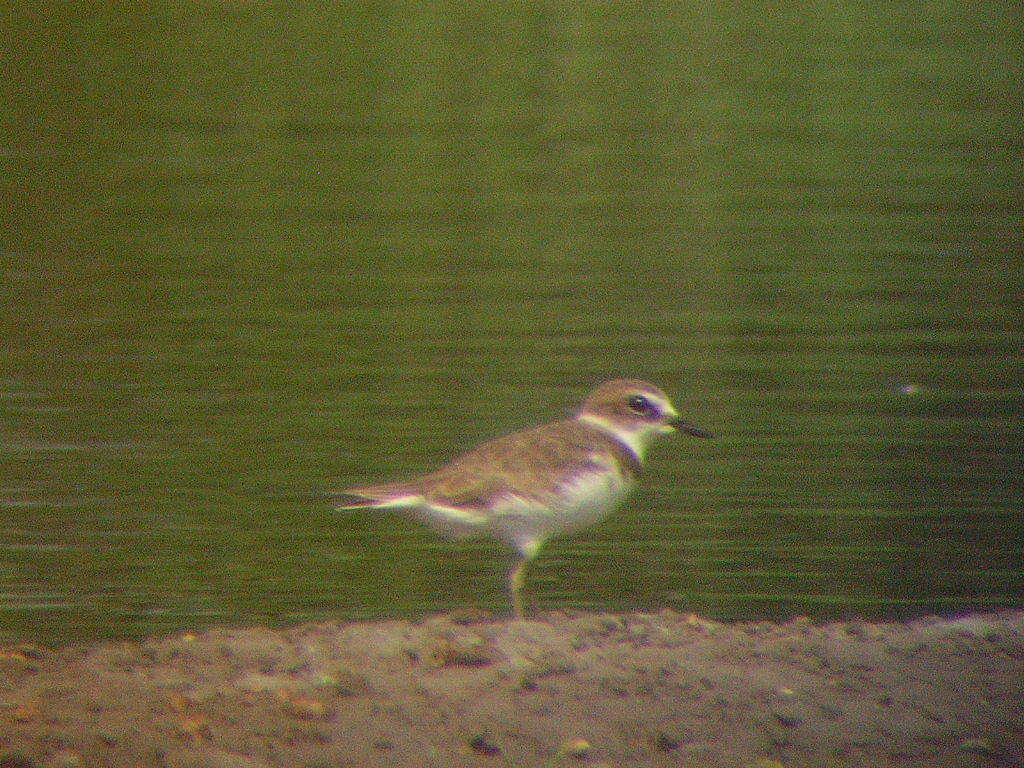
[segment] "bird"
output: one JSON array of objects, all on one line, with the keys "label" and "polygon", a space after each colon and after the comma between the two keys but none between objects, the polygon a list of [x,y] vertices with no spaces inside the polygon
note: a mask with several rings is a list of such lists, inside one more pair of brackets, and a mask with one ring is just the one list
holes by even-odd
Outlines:
[{"label": "bird", "polygon": [[332,496],[337,511],[399,511],[420,520],[447,538],[488,537],[504,543],[517,556],[508,576],[514,618],[523,619],[522,593],[527,567],[548,539],[576,532],[605,518],[623,501],[639,479],[648,446],[660,435],[679,432],[698,438],[712,438],[712,434],[683,419],[660,388],[639,379],[615,379],[600,384],[588,394],[572,417],[529,428],[484,442],[430,473],[402,481],[350,488]]}]

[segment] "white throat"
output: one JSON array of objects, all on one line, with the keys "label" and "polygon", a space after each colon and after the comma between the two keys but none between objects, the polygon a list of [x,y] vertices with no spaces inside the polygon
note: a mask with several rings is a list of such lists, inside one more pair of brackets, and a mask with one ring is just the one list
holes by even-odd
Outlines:
[{"label": "white throat", "polygon": [[638,429],[631,429],[590,413],[581,413],[576,418],[580,421],[595,427],[608,434],[628,448],[639,461],[643,459],[650,438],[656,434],[642,426]]}]

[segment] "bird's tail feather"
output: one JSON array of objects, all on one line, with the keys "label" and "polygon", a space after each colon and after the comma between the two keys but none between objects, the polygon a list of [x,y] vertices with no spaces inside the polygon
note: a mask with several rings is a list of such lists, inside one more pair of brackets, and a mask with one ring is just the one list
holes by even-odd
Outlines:
[{"label": "bird's tail feather", "polygon": [[423,501],[422,495],[398,487],[386,486],[359,488],[351,489],[332,495],[331,499],[336,509],[342,511],[349,510],[353,511],[365,509],[397,509],[414,507]]},{"label": "bird's tail feather", "polygon": [[404,511],[432,527],[446,537],[459,538],[477,533],[486,522],[486,516],[479,510],[468,507],[453,506],[428,499],[417,489],[396,484],[382,486],[350,489],[341,493],[333,494],[331,498],[337,511],[386,510]]},{"label": "bird's tail feather", "polygon": [[356,510],[376,507],[380,502],[347,492],[336,493],[331,495],[330,499],[335,508],[339,510]]}]

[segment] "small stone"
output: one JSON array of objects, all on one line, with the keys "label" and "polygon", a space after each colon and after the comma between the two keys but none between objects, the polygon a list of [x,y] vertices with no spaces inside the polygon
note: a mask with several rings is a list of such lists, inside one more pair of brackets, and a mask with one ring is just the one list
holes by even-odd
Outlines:
[{"label": "small stone", "polygon": [[485,638],[475,635],[453,637],[440,637],[435,640],[428,656],[436,666],[444,667],[451,666],[480,666],[492,663],[496,660],[498,655],[493,645]]},{"label": "small stone", "polygon": [[616,632],[620,632],[626,629],[626,622],[620,617],[612,615],[604,615],[597,618],[598,632],[603,635],[609,635]]},{"label": "small stone", "polygon": [[684,617],[685,624],[698,630],[712,634],[716,633],[722,626],[721,624],[712,620],[703,618],[693,611]]},{"label": "small stone", "polygon": [[517,677],[516,688],[521,691],[535,691],[538,687],[538,678],[536,674],[530,671],[524,671]]},{"label": "small stone", "polygon": [[212,733],[207,719],[202,715],[194,715],[192,716],[182,717],[179,722],[178,733],[188,741],[193,744],[212,739]]},{"label": "small stone", "polygon": [[467,740],[467,744],[471,750],[480,754],[488,756],[496,756],[502,754],[502,749],[492,741],[489,733],[485,731],[474,734]]},{"label": "small stone", "polygon": [[285,709],[292,715],[301,719],[314,720],[312,719],[324,720],[329,719],[333,713],[331,709],[321,700],[311,697],[297,696],[287,700],[285,704]]},{"label": "small stone", "polygon": [[963,751],[985,756],[995,756],[997,753],[993,745],[988,739],[982,738],[971,738],[963,740],[958,747]]},{"label": "small stone", "polygon": [[591,752],[592,748],[589,742],[582,738],[574,738],[568,740],[562,744],[559,750],[559,754],[578,759],[585,759]]},{"label": "small stone", "polygon": [[803,720],[802,716],[794,710],[787,707],[777,707],[772,709],[772,714],[778,722],[787,727],[794,727],[800,724]]},{"label": "small stone", "polygon": [[654,741],[655,746],[659,751],[667,752],[675,750],[682,744],[684,740],[679,734],[660,731],[655,734]]},{"label": "small stone", "polygon": [[119,742],[119,735],[110,730],[101,730],[96,732],[95,736],[104,746],[116,746]]},{"label": "small stone", "polygon": [[337,674],[338,681],[333,689],[336,694],[342,696],[355,696],[373,692],[374,689],[366,677],[351,671],[342,671]]},{"label": "small stone", "polygon": [[16,646],[15,650],[27,658],[37,660],[41,660],[45,655],[45,651],[42,647],[27,643],[23,643]]},{"label": "small stone", "polygon": [[319,673],[312,678],[312,683],[315,688],[327,689],[331,689],[338,685],[339,681],[336,675],[329,673]]},{"label": "small stone", "polygon": [[570,674],[576,671],[577,667],[570,657],[562,653],[554,651],[544,651],[532,659],[521,659],[511,664],[511,671],[515,675],[516,687],[522,691],[532,691],[538,689],[538,681],[544,678],[565,674]]}]

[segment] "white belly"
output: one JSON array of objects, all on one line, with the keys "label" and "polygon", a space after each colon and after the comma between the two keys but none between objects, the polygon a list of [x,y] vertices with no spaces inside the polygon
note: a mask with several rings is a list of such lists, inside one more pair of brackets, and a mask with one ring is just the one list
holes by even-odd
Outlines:
[{"label": "white belly", "polygon": [[527,557],[532,557],[547,539],[582,529],[604,519],[620,504],[632,488],[633,482],[616,471],[594,471],[560,487],[549,503],[543,504],[531,500],[511,498],[497,510],[492,522],[492,533],[511,544]]}]

